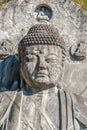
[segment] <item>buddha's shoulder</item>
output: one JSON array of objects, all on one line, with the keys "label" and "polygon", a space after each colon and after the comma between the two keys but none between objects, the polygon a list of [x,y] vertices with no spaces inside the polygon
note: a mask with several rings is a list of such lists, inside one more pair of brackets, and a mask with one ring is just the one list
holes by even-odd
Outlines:
[{"label": "buddha's shoulder", "polygon": [[15,108],[14,111],[18,111],[15,113],[18,113],[20,109],[19,110],[21,97],[21,92],[13,91],[7,91],[5,92],[1,92],[0,95],[0,128],[4,122],[9,118],[10,113],[11,113],[13,108]]},{"label": "buddha's shoulder", "polygon": [[0,95],[0,118],[8,111],[10,111],[11,107],[16,104],[16,105],[20,103],[21,97],[21,92],[17,92],[13,91],[9,92],[10,91],[6,92],[1,92]]}]

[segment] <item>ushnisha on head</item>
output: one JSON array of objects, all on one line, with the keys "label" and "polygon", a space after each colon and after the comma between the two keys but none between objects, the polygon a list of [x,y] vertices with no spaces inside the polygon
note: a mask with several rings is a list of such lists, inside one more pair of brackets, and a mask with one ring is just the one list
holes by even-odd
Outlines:
[{"label": "ushnisha on head", "polygon": [[66,52],[65,49],[65,44],[63,40],[60,36],[57,29],[54,27],[50,25],[42,24],[38,24],[33,26],[29,29],[29,31],[25,37],[20,41],[18,48],[19,58],[19,62],[21,74],[26,83],[29,87],[40,88],[46,86],[52,86],[56,85],[61,75],[61,73],[64,62]]}]

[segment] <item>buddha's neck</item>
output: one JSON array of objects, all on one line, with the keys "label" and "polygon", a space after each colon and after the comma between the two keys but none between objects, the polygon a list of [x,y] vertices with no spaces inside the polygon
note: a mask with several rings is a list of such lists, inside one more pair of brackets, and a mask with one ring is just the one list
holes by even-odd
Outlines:
[{"label": "buddha's neck", "polygon": [[31,94],[39,93],[43,93],[47,92],[49,94],[58,92],[58,89],[56,85],[55,86],[51,86],[51,87],[46,86],[43,88],[36,88],[28,87],[26,84],[25,87],[23,89],[24,92]]}]

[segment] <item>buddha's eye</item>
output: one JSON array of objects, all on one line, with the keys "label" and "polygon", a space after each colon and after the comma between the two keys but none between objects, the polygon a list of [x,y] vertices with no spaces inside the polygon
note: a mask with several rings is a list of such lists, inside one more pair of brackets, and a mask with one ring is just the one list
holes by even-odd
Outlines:
[{"label": "buddha's eye", "polygon": [[57,63],[59,61],[56,59],[46,59],[46,62],[49,63]]},{"label": "buddha's eye", "polygon": [[27,62],[32,62],[36,59],[32,56],[30,57],[26,57],[25,60]]},{"label": "buddha's eye", "polygon": [[50,54],[46,57],[45,58],[46,62],[49,63],[58,63],[59,58],[58,60],[58,58],[59,57],[53,54]]}]

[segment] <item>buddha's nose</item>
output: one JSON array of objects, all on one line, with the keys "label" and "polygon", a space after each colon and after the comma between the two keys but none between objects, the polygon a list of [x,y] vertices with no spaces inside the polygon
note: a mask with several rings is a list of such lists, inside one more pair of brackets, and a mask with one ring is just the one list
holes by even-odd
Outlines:
[{"label": "buddha's nose", "polygon": [[46,65],[45,58],[44,57],[40,57],[39,64],[39,69],[41,70],[46,69]]}]

